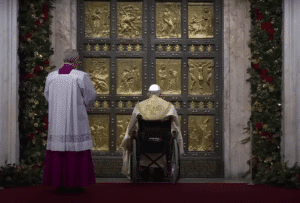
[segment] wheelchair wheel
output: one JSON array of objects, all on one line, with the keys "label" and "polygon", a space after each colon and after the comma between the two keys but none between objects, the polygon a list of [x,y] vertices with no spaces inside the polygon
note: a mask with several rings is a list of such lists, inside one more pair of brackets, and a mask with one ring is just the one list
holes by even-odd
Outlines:
[{"label": "wheelchair wheel", "polygon": [[137,152],[136,139],[133,139],[132,151],[131,160],[131,180],[133,183],[137,183],[138,177],[138,167],[137,156]]},{"label": "wheelchair wheel", "polygon": [[179,158],[178,145],[176,139],[174,139],[173,142],[172,156],[171,158],[170,169],[169,176],[170,182],[175,183],[177,183],[179,178]]}]

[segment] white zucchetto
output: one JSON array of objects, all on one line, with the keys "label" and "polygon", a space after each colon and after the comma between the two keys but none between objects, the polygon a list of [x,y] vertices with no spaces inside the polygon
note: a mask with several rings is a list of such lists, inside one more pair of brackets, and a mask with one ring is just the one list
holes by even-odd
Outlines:
[{"label": "white zucchetto", "polygon": [[156,84],[152,84],[149,88],[148,90],[149,92],[153,92],[154,90],[154,92],[159,91],[161,90],[159,86]]}]

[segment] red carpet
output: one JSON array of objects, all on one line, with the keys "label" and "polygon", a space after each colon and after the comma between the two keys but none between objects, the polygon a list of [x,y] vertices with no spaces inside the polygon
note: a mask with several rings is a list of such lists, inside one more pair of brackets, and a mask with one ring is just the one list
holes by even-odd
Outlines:
[{"label": "red carpet", "polygon": [[50,186],[33,186],[27,187],[11,188],[0,190],[0,203],[33,203],[37,202],[66,203],[91,203],[95,202],[120,203],[120,201],[145,203],[150,202],[178,202],[187,203],[191,202],[216,203],[275,203],[300,202],[300,189],[290,189],[271,186],[256,185],[250,186],[246,184],[224,183],[180,183],[175,185],[170,183],[143,183],[135,185],[128,183],[98,183],[94,185],[87,186],[85,192],[78,194],[57,194],[53,192],[54,187]]}]

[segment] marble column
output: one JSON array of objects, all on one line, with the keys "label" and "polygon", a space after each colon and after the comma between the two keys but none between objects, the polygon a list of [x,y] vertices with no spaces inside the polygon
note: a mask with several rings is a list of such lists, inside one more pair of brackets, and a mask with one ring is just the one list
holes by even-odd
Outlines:
[{"label": "marble column", "polygon": [[250,77],[246,70],[250,65],[250,49],[247,44],[250,39],[250,34],[251,20],[249,11],[250,9],[250,3],[246,0],[224,0],[224,56],[223,60],[224,80],[224,90],[223,94],[224,102],[224,116],[223,120],[224,126],[224,153],[225,175],[225,179],[234,179],[241,178],[241,175],[249,169],[247,162],[250,156],[250,143],[244,145],[240,142],[250,135],[248,134],[243,134],[244,130],[243,129],[247,124],[251,113],[250,92],[250,84],[245,80]]},{"label": "marble column", "polygon": [[300,143],[300,88],[296,88],[300,86],[300,79],[300,59],[299,55],[300,51],[300,37],[299,39],[300,31],[300,1],[288,0],[284,0],[283,3],[283,57],[282,86],[282,104],[283,110],[282,114],[283,118],[282,125],[282,130],[283,134],[281,144],[283,161],[288,163],[289,167],[293,166],[296,162],[300,163],[300,149],[299,151]]},{"label": "marble column", "polygon": [[18,131],[19,97],[18,93],[19,85],[19,68],[18,70],[19,59],[17,54],[18,46],[18,26],[17,22],[18,10],[18,0],[0,0],[0,68],[1,72],[0,77],[0,144],[0,166],[4,166],[6,160],[8,165],[14,163],[19,164],[19,129]]},{"label": "marble column", "polygon": [[76,49],[77,45],[77,0],[57,0],[54,5],[55,9],[51,10],[51,15],[53,16],[52,21],[51,28],[52,34],[50,37],[51,42],[54,49],[54,55],[51,56],[50,61],[50,65],[57,66],[51,71],[60,69],[63,65],[63,54],[66,49]]}]

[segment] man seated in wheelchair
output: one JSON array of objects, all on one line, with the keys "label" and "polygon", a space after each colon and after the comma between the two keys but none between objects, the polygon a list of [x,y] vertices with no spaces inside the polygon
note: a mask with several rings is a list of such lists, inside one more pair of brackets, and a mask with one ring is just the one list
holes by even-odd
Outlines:
[{"label": "man seated in wheelchair", "polygon": [[[161,91],[159,85],[154,84],[149,87],[148,94],[149,98],[141,102],[137,103],[133,111],[132,116],[125,135],[123,140],[120,146],[123,150],[123,159],[122,174],[126,175],[130,180],[131,176],[131,163],[133,137],[138,137],[136,142],[141,144],[141,134],[141,128],[139,132],[139,123],[143,123],[143,127],[145,122],[150,121],[158,121],[155,123],[168,123],[163,121],[169,120],[171,123],[171,131],[169,135],[173,134],[178,144],[178,149],[180,154],[183,154],[183,142],[181,133],[180,129],[180,125],[177,112],[173,104],[160,98],[161,96]],[[159,179],[162,179],[166,174],[166,170],[164,170],[167,166],[167,154],[157,153],[155,149],[154,150],[155,153],[142,153],[143,151],[150,152],[148,148],[144,146],[144,149],[137,147],[139,156],[137,157],[138,163],[139,173],[140,177],[144,179],[148,179],[149,175],[149,171],[152,172],[154,171],[154,178],[158,176]],[[151,133],[155,135],[148,138],[150,142],[154,144],[149,146],[158,146],[160,145],[155,145],[155,141],[157,144],[162,139],[158,136],[156,136],[159,133]],[[164,126],[160,126],[162,130],[165,128]]]}]

